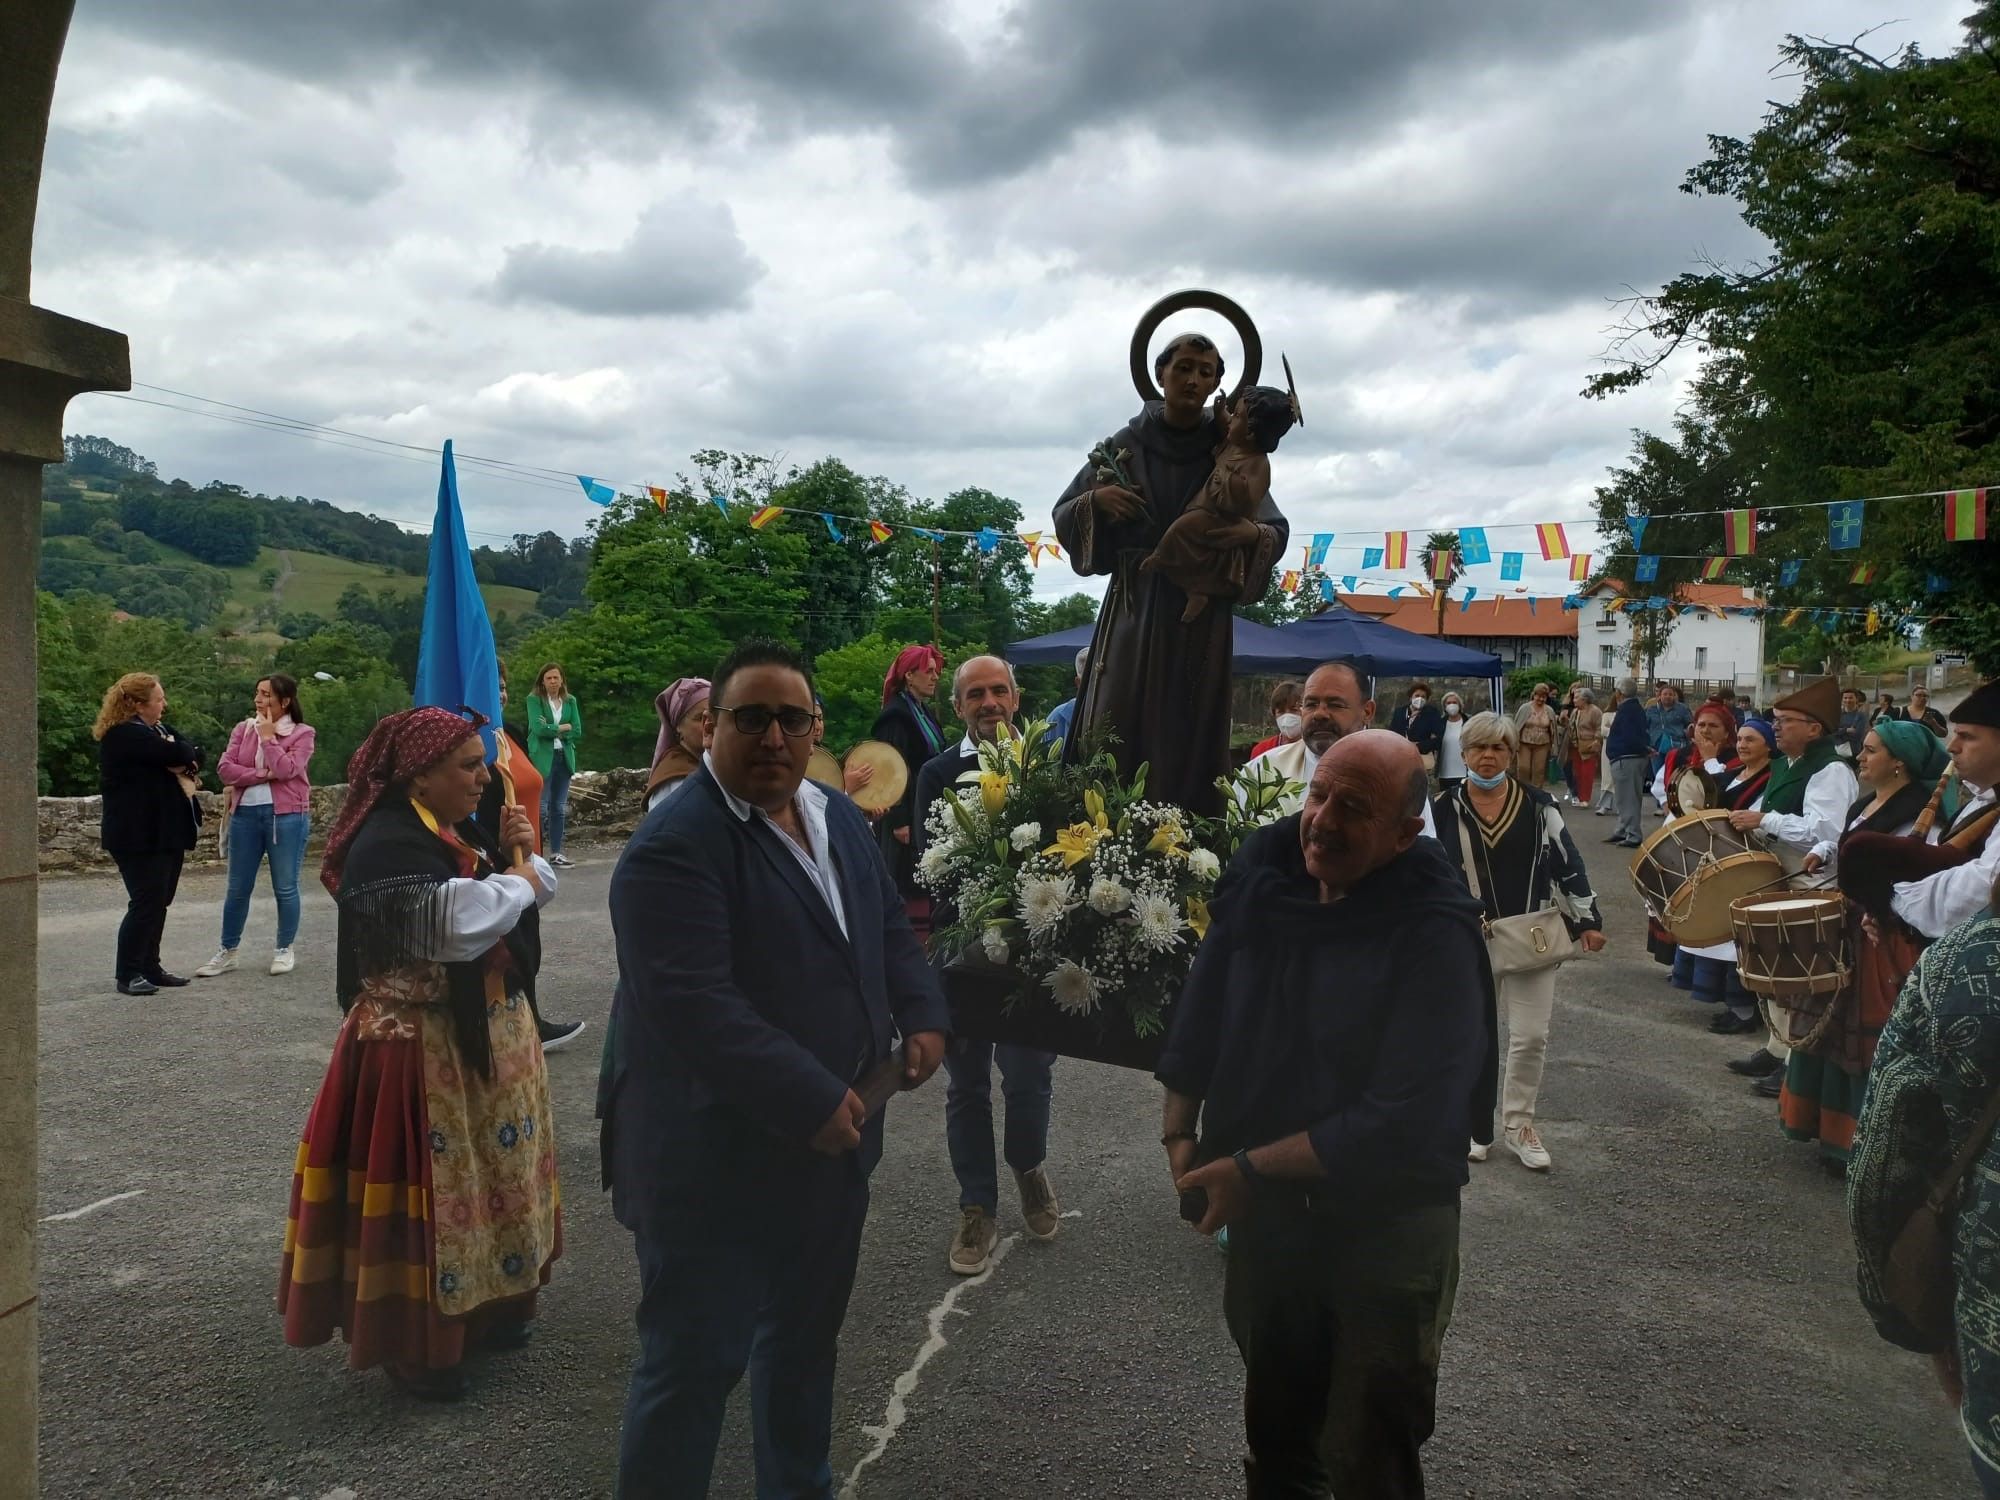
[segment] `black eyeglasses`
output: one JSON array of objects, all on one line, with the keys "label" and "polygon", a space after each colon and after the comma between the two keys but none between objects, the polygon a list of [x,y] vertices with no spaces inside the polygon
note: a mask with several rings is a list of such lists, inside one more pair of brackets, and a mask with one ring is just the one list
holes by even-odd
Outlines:
[{"label": "black eyeglasses", "polygon": [[753,737],[763,736],[775,719],[785,736],[793,738],[804,737],[812,732],[818,717],[814,711],[796,707],[773,709],[764,705],[752,704],[731,708],[712,708],[711,713],[730,715],[737,733]]}]

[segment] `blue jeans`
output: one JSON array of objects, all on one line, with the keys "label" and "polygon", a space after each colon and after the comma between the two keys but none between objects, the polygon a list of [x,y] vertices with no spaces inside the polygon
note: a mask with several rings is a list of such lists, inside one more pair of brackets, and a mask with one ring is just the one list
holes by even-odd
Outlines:
[{"label": "blue jeans", "polygon": [[1970,1452],[1971,1463],[1974,1473],[1980,1484],[1982,1493],[1989,1500],[2000,1500],[2000,1471],[1988,1465],[1976,1449]]},{"label": "blue jeans", "polygon": [[710,1492],[713,1464],[729,1394],[748,1368],[758,1500],[834,1500],[830,1452],[837,1343],[857,1263],[869,1192],[851,1157],[813,1166],[802,1181],[757,1199],[758,1184],[742,1183],[740,1202],[713,1191],[690,1203],[674,1222],[635,1231],[642,1291],[637,1316],[640,1351],[629,1385],[619,1450],[618,1500],[703,1500]]},{"label": "blue jeans", "polygon": [[304,812],[276,815],[271,805],[235,808],[229,822],[228,883],[223,916],[221,947],[233,950],[240,945],[259,868],[268,857],[278,920],[275,947],[291,947],[300,923],[299,879],[309,831],[309,814]]},{"label": "blue jeans", "polygon": [[1011,1169],[1022,1173],[1040,1166],[1045,1158],[1051,1111],[1053,1053],[1011,1045],[963,1039],[947,1047],[946,1133],[950,1160],[961,1190],[960,1208],[976,1206],[997,1214],[998,1179],[991,1105],[991,1069],[997,1059],[1001,1075],[1005,1103],[1004,1156]]},{"label": "blue jeans", "polygon": [[544,853],[548,855],[560,854],[563,850],[569,786],[572,776],[565,752],[554,752],[549,773],[544,783],[541,813],[541,827]]}]

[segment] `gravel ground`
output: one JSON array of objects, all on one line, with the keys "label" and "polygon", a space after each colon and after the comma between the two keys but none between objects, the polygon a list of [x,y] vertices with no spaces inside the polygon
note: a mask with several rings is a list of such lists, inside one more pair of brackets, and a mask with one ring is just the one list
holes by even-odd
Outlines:
[{"label": "gravel ground", "polygon": [[[299,1351],[283,1346],[273,1302],[292,1153],[333,1039],[330,902],[313,882],[295,974],[271,979],[260,966],[143,1001],[113,993],[108,962],[123,895],[114,879],[49,880],[41,893],[41,1204],[48,1216],[136,1193],[42,1226],[42,1493],[53,1500],[126,1496],[407,1500],[606,1496],[632,1341],[632,1251],[597,1188],[592,1089],[614,970],[604,898],[614,851],[583,851],[545,925],[548,1013],[591,1021],[583,1042],[551,1059],[566,1191],[566,1242],[532,1347],[478,1367],[473,1397],[455,1410],[406,1405],[379,1376],[348,1373],[339,1346]],[[1858,1304],[1839,1190],[1722,1063],[1744,1047],[1706,1034],[1707,1011],[1660,982],[1619,852],[1598,843],[1609,821],[1570,814],[1609,911],[1611,951],[1562,975],[1540,1123],[1557,1169],[1536,1177],[1498,1150],[1465,1193],[1464,1275],[1427,1460],[1434,1495],[1475,1497],[1949,1496],[1973,1493],[1959,1434],[1919,1361],[1877,1341]],[[838,1380],[834,1466],[863,1498],[1207,1496],[1238,1495],[1240,1365],[1220,1319],[1221,1256],[1178,1222],[1157,1143],[1157,1087],[1132,1072],[1063,1061],[1049,1168],[1071,1218],[1051,1245],[1015,1239],[990,1279],[960,1284],[943,1263],[956,1203],[942,1139],[943,1079],[892,1109]],[[220,876],[189,876],[167,930],[169,965],[188,972],[209,953],[220,918]],[[746,1405],[738,1396],[724,1438],[714,1494],[751,1495]],[[260,897],[244,953],[269,940],[273,910]]]}]

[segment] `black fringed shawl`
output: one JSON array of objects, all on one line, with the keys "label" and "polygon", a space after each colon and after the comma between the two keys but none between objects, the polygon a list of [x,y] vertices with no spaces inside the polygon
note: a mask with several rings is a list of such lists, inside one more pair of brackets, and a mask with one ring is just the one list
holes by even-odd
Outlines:
[{"label": "black fringed shawl", "polygon": [[[390,796],[369,814],[347,853],[338,901],[336,994],[343,1013],[350,1008],[365,979],[423,963],[442,946],[449,914],[446,881],[463,877],[485,879],[499,862],[490,836],[470,820],[452,830],[479,858],[473,866],[428,828],[406,796]],[[492,1075],[485,978],[488,959],[443,964],[455,1039],[465,1063],[488,1079]],[[522,990],[521,963],[512,950],[511,934],[504,947],[509,991]]]}]

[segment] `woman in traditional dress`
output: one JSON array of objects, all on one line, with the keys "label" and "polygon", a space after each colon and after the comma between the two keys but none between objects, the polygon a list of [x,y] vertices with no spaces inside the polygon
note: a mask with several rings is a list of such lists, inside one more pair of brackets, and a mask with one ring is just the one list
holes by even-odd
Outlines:
[{"label": "woman in traditional dress", "polygon": [[[1877,1044],[1915,955],[1913,949],[1871,941],[1861,928],[1862,908],[1849,904],[1849,936],[1855,964],[1851,985],[1837,997],[1825,1030],[1809,1047],[1792,1048],[1780,1097],[1781,1124],[1788,1138],[1818,1142],[1822,1165],[1833,1175],[1844,1177],[1863,1095]],[[1941,743],[1923,724],[1910,720],[1881,720],[1866,733],[1856,767],[1862,793],[1849,809],[1840,846],[1859,831],[1908,836],[1950,762]],[[1804,866],[1810,874],[1825,866],[1838,851],[1824,843],[1809,852]]]},{"label": "woman in traditional dress", "polygon": [[[1462,733],[1467,778],[1455,792],[1438,796],[1433,803],[1437,839],[1483,901],[1489,921],[1554,908],[1584,948],[1593,953],[1605,946],[1601,918],[1585,867],[1553,798],[1540,786],[1527,783],[1509,769],[1518,765],[1517,727],[1504,714],[1476,714]],[[1501,1098],[1502,1143],[1530,1170],[1547,1171],[1553,1162],[1535,1127],[1535,1112],[1545,1063],[1558,966],[1499,976],[1496,1002],[1509,1036]],[[1485,1161],[1488,1148],[1473,1142],[1470,1159]]]},{"label": "woman in traditional dress", "polygon": [[672,683],[655,698],[660,725],[646,791],[646,809],[656,806],[678,783],[699,768],[710,718],[709,705],[711,686],[707,679],[685,676]]},{"label": "woman in traditional dress", "polygon": [[515,943],[520,919],[552,897],[557,877],[538,855],[506,868],[498,849],[529,846],[533,828],[519,807],[507,811],[497,846],[472,819],[489,779],[479,717],[420,707],[391,716],[376,726],[348,765],[349,796],[325,849],[320,879],[337,898],[337,997],[346,1015],[298,1151],[278,1296],[288,1344],[308,1347],[342,1334],[354,1369],[383,1365],[398,1384],[422,1399],[452,1400],[466,1390],[461,1364],[469,1342],[504,1349],[524,1344],[540,1287],[561,1247],[555,1143],[545,1064],[524,989],[526,964]]},{"label": "woman in traditional dress", "polygon": [[[1723,804],[1733,811],[1761,811],[1773,770],[1776,745],[1775,730],[1768,720],[1752,716],[1744,719],[1736,737],[1737,770],[1723,789]],[[1758,998],[1748,993],[1734,973],[1726,977],[1724,992],[1725,1004],[1731,1015],[1748,1015],[1753,1032],[1760,1021],[1766,1024],[1767,1041],[1746,1057],[1730,1060],[1725,1066],[1739,1075],[1757,1080],[1757,1093],[1775,1099],[1782,1085],[1783,1068],[1789,1049]]]},{"label": "woman in traditional dress", "polygon": [[[1736,768],[1733,743],[1738,729],[1733,714],[1725,705],[1711,700],[1702,704],[1693,717],[1689,743],[1668,752],[1653,781],[1652,795],[1663,810],[1663,828],[1683,815],[1676,784],[1684,771],[1698,765],[1718,788],[1732,776]],[[1657,918],[1649,918],[1648,949],[1664,962],[1671,962],[1670,984],[1707,1003],[1721,1003],[1725,998],[1722,986],[1697,987],[1695,951],[1681,948]],[[1729,959],[1734,960],[1734,940],[1703,951],[1703,956],[1713,956],[1717,949],[1726,948]],[[1704,969],[1712,979],[1716,971]]]},{"label": "woman in traditional dress", "polygon": [[923,765],[946,747],[945,734],[929,704],[937,692],[944,664],[942,653],[931,645],[912,645],[900,651],[884,679],[881,708],[870,736],[893,746],[903,757],[907,774],[903,799],[886,811],[877,824],[878,839],[887,866],[921,938],[929,932],[929,897],[915,881],[911,841],[918,778]]}]

